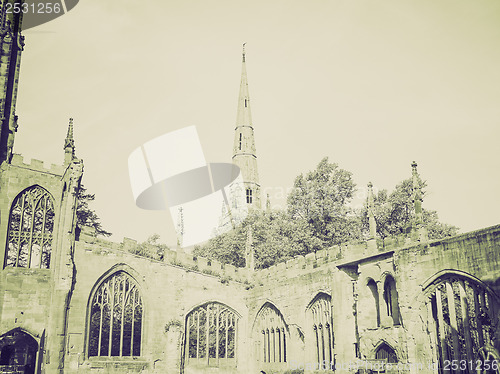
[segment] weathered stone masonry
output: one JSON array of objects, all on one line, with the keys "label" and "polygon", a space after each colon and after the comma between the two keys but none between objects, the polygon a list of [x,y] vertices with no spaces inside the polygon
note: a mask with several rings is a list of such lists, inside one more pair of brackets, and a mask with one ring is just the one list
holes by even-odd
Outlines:
[{"label": "weathered stone masonry", "polygon": [[[415,191],[415,222],[410,234],[378,242],[375,238],[375,220],[370,218],[370,240],[322,250],[261,270],[253,270],[251,235],[246,244],[248,263],[245,269],[193,256],[180,250],[167,252],[156,260],[135,255],[139,244],[134,240],[126,238],[120,243],[99,239],[91,228],[76,229],[76,194],[83,172],[83,162],[76,157],[71,119],[64,145],[64,164],[48,166],[37,160],[27,161],[11,151],[17,126],[15,104],[23,38],[20,33],[21,18],[5,15],[6,0],[0,0],[0,35],[1,39],[0,92],[0,236],[2,264],[0,278],[0,373],[166,373],[170,374],[286,372],[296,368],[309,373],[323,367],[341,373],[395,372],[406,373],[459,373],[450,363],[466,363],[463,373],[500,373],[493,365],[500,359],[499,299],[500,289],[500,225],[441,240],[428,240],[421,218],[420,191]],[[247,178],[247,203],[258,209],[261,203],[245,66],[243,65],[242,82],[235,133],[234,153]],[[490,364],[490,369],[469,366],[477,361]],[[416,164],[412,164],[413,176],[417,180]]]}]

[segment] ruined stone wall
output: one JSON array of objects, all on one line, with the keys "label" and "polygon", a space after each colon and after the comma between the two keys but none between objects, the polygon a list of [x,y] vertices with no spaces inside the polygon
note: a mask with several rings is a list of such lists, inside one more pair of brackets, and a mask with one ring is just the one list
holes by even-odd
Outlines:
[{"label": "ruined stone wall", "polygon": [[[261,370],[284,372],[297,366],[307,368],[316,362],[314,333],[308,307],[318,294],[331,296],[335,364],[346,365],[357,360],[374,360],[377,348],[384,342],[395,350],[399,363],[436,363],[436,350],[429,324],[428,300],[425,289],[435,277],[446,272],[462,272],[476,278],[500,294],[500,225],[443,240],[424,242],[412,242],[406,237],[388,239],[384,243],[372,241],[345,245],[298,257],[263,270],[253,272],[178,251],[167,250],[161,260],[152,250],[149,254],[153,259],[135,255],[138,245],[133,239],[125,239],[120,243],[97,239],[91,229],[81,231],[78,241],[74,242],[73,191],[78,175],[77,165],[46,167],[37,160],[26,163],[16,155],[11,165],[3,164],[0,180],[0,242],[6,243],[9,211],[14,198],[24,189],[33,185],[40,185],[52,194],[57,217],[54,232],[53,261],[50,269],[4,268],[0,277],[0,334],[18,327],[31,334],[40,342],[44,333],[47,339],[43,368],[46,373],[192,373],[216,372],[224,374],[257,372]],[[116,358],[88,357],[89,300],[97,284],[121,269],[126,272],[138,283],[144,303],[144,325],[140,358]],[[239,315],[236,356],[237,367],[214,367],[196,368],[182,363],[186,317],[191,310],[207,302],[220,302],[235,310]],[[280,312],[287,327],[287,363],[264,363],[262,359],[262,335],[255,325],[258,314],[264,306],[271,306]],[[384,283],[393,277],[398,299],[398,321],[384,314]],[[378,317],[373,293],[367,285],[371,280],[376,285],[379,302]],[[436,372],[432,369],[414,367],[402,372]],[[350,368],[340,372],[354,373],[358,369]],[[66,323],[66,302],[69,306]]]},{"label": "ruined stone wall", "polygon": [[[289,365],[293,361],[306,363],[314,362],[313,345],[315,344],[306,310],[309,302],[321,291],[331,295],[334,324],[335,343],[335,358],[338,365],[361,360],[374,360],[376,349],[384,342],[395,350],[399,362],[407,364],[404,372],[435,372],[436,354],[431,334],[426,323],[429,318],[424,290],[425,284],[433,277],[449,272],[460,271],[477,278],[498,294],[500,279],[500,225],[490,228],[446,239],[413,244],[400,238],[392,239],[394,243],[406,243],[406,246],[388,245],[384,248],[371,246],[367,244],[334,248],[291,260],[256,273],[254,282],[255,286],[248,298],[250,325],[254,323],[258,311],[266,303],[273,303],[281,312],[290,328]],[[384,312],[384,284],[388,277],[393,277],[398,296],[399,317],[397,323]],[[266,368],[259,360],[259,333],[252,330],[254,369]],[[377,285],[379,304],[379,315],[378,322],[373,293],[366,285],[371,278]],[[359,351],[356,358],[356,345]],[[353,369],[345,372],[357,371]]]},{"label": "ruined stone wall", "polygon": [[[48,269],[30,269],[9,267],[4,269],[0,278],[0,334],[4,333],[15,328],[20,327],[39,338],[47,327],[48,316],[50,310],[51,296],[54,286],[53,271]],[[9,214],[12,203],[17,195],[30,186],[38,185],[44,188],[54,197],[54,209],[60,212],[60,203],[57,199],[62,193],[62,186],[61,179],[65,169],[55,166],[46,169],[41,161],[35,160],[25,164],[20,156],[14,155],[11,166],[3,162],[0,177],[0,236],[0,243],[2,243],[2,251],[0,251],[0,262],[3,266],[5,259]]]},{"label": "ruined stone wall", "polygon": [[[77,242],[75,253],[76,275],[76,282],[70,306],[68,355],[66,365],[67,373],[80,372],[104,373],[113,372],[131,372],[180,373],[181,357],[186,315],[194,308],[211,300],[228,305],[240,315],[237,356],[239,372],[244,373],[248,364],[244,349],[246,345],[247,317],[248,313],[244,298],[246,284],[230,280],[225,277],[203,273],[194,267],[195,261],[191,258],[192,266],[172,265],[163,261],[157,261],[131,254],[123,244],[89,239],[86,243],[81,236],[81,241]],[[87,332],[89,298],[94,287],[100,280],[120,270],[125,271],[137,281],[143,298],[144,308],[144,326],[140,359],[88,357]],[[127,248],[132,245],[128,241]],[[185,373],[191,372],[186,368]]]}]

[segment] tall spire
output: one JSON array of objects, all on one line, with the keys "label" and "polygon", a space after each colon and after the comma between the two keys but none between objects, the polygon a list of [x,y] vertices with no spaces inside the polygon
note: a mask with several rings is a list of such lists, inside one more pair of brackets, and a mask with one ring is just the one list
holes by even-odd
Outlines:
[{"label": "tall spire", "polygon": [[257,160],[253,125],[251,117],[249,92],[246,68],[246,59],[245,44],[244,42],[242,54],[242,68],[237,113],[233,151],[233,163],[239,167],[241,171],[245,187],[245,193],[247,204],[251,207],[261,209],[261,204],[260,187],[257,164]]},{"label": "tall spire", "polygon": [[247,75],[246,68],[246,60],[245,43],[243,44],[242,59],[242,67],[240,87],[238,106],[237,119],[236,126],[252,126],[252,123],[250,107],[250,99],[249,95]]},{"label": "tall spire", "polygon": [[68,164],[74,159],[75,155],[75,148],[73,134],[73,118],[69,118],[69,122],[67,134],[64,145],[65,155],[65,164]]}]

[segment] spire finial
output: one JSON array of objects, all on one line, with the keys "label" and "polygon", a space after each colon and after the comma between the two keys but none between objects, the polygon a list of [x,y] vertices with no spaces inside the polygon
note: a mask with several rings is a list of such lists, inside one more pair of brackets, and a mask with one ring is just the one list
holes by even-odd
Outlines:
[{"label": "spire finial", "polygon": [[246,41],[244,44],[243,42],[242,55],[242,61],[245,62],[245,52],[246,54],[245,49]]},{"label": "spire finial", "polygon": [[414,160],[411,165],[412,167],[412,178],[413,198],[415,215],[414,228],[418,236],[418,240],[423,241],[428,240],[428,235],[426,230],[424,226],[422,202],[423,200],[422,183],[419,176],[417,169],[417,164]]},{"label": "spire finial", "polygon": [[376,229],[377,231],[376,224],[374,208],[374,202],[373,185],[370,181],[367,186],[368,186],[368,209],[369,225],[370,239],[375,239],[376,237]]},{"label": "spire finial", "polygon": [[70,118],[69,121],[68,129],[67,134],[65,141],[64,147],[65,149],[68,147],[74,148],[73,128],[73,118]]},{"label": "spire finial", "polygon": [[419,177],[417,169],[417,164],[414,160],[411,165],[412,167],[412,181],[413,195],[415,214],[415,221],[417,226],[420,226],[422,223],[422,194]]},{"label": "spire finial", "polygon": [[69,118],[69,122],[67,134],[64,145],[65,155],[65,164],[69,164],[74,158],[75,151],[74,153],[75,148],[73,134],[73,118]]}]

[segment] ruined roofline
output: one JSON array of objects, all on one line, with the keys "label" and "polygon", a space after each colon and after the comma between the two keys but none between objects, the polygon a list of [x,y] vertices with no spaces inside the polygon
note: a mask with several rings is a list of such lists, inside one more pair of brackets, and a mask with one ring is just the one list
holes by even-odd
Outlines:
[{"label": "ruined roofline", "polygon": [[122,254],[130,255],[144,260],[171,266],[182,268],[188,271],[196,272],[205,275],[219,277],[226,282],[231,280],[242,283],[248,283],[250,274],[247,268],[238,268],[232,265],[198,256],[194,256],[181,250],[165,250],[162,260],[134,253],[134,250],[138,248],[139,244],[136,240],[125,237],[121,243],[99,238],[96,237],[95,229],[91,227],[83,227],[77,242],[87,251],[95,251],[96,253],[111,252],[119,255]]},{"label": "ruined roofline", "polygon": [[202,274],[216,276],[229,280],[247,283],[251,281],[260,281],[266,279],[282,278],[285,273],[287,277],[293,277],[299,274],[309,272],[314,269],[322,268],[326,265],[332,267],[353,266],[357,264],[382,258],[388,258],[399,252],[405,251],[420,246],[433,247],[443,244],[456,242],[500,231],[500,224],[497,225],[442,239],[431,240],[426,242],[408,241],[406,235],[398,236],[393,246],[375,249],[369,246],[367,241],[346,244],[332,247],[302,256],[298,256],[283,262],[278,263],[268,268],[257,270],[253,272],[246,268],[238,268],[232,265],[186,253],[181,250],[166,250],[162,260],[134,254],[133,250],[138,247],[137,240],[126,238],[120,243],[98,238],[96,238],[94,228],[84,227],[80,235],[79,241],[87,251],[107,251],[129,255],[146,260],[177,267]]},{"label": "ruined roofline", "polygon": [[[462,241],[482,235],[487,235],[496,232],[500,232],[500,224],[489,227],[450,237],[422,242],[418,241],[409,241],[410,237],[404,234],[394,237],[391,245],[383,247],[370,248],[368,241],[353,243],[346,243],[342,245],[335,246],[302,256],[298,256],[283,262],[278,263],[268,268],[256,270],[256,278],[258,279],[278,277],[284,273],[291,277],[296,276],[296,271],[302,271],[307,272],[325,265],[332,266],[351,266],[368,261],[372,261],[378,258],[386,258],[391,256],[396,253],[401,252],[420,246],[432,247],[444,244]],[[293,275],[289,270],[295,270]]]}]

